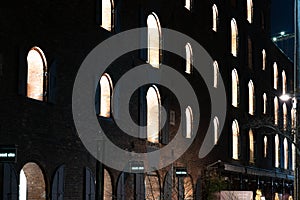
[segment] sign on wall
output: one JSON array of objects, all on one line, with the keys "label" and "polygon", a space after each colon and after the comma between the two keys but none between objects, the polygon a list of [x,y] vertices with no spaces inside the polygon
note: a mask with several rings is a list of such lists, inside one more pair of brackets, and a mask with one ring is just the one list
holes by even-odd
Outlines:
[{"label": "sign on wall", "polygon": [[17,160],[17,148],[14,146],[0,146],[0,162],[14,162],[14,164]]}]

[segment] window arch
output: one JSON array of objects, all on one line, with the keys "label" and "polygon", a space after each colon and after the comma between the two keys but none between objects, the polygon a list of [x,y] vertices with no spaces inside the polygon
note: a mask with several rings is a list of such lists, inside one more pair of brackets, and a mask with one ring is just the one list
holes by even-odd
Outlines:
[{"label": "window arch", "polygon": [[263,114],[267,114],[267,97],[266,93],[263,93]]},{"label": "window arch", "polygon": [[111,101],[112,91],[113,87],[111,77],[106,73],[102,75],[100,79],[100,110],[99,115],[103,117],[110,117],[111,109]]},{"label": "window arch", "polygon": [[153,67],[158,68],[159,68],[160,60],[161,39],[161,27],[158,16],[153,12],[148,16],[147,20],[148,34],[148,63],[152,65]]},{"label": "window arch", "polygon": [[47,62],[44,54],[42,50],[38,47],[34,47],[28,52],[27,59],[28,72],[27,75],[27,97],[41,101],[42,101],[46,100],[46,96],[47,80]]},{"label": "window arch", "polygon": [[286,94],[286,90],[287,88],[286,85],[287,87],[286,80],[286,74],[284,70],[282,72],[282,93],[285,94]]},{"label": "window arch", "polygon": [[277,167],[277,169],[280,165],[280,145],[278,133],[275,137],[275,167]]},{"label": "window arch", "polygon": [[278,99],[276,96],[274,99],[274,121],[275,125],[278,125],[278,119],[279,105]]},{"label": "window arch", "polygon": [[231,51],[232,55],[236,57],[237,56],[238,48],[238,30],[236,20],[233,18],[231,21]]},{"label": "window arch", "polygon": [[101,27],[109,31],[111,31],[113,28],[113,21],[114,15],[113,17],[114,1],[112,0],[102,0],[102,18]]},{"label": "window arch", "polygon": [[192,136],[193,119],[193,115],[192,110],[190,106],[188,106],[185,111],[186,119],[186,133],[185,137],[187,138],[191,138]]},{"label": "window arch", "polygon": [[287,128],[287,121],[288,123],[287,118],[287,107],[286,103],[283,103],[283,128],[286,132]]},{"label": "window arch", "polygon": [[239,101],[239,81],[238,74],[236,69],[235,68],[232,72],[232,104],[234,107],[238,107]]},{"label": "window arch", "polygon": [[190,44],[191,43],[187,43],[185,46],[186,56],[186,68],[185,72],[189,74],[191,74],[192,70],[193,62],[193,55],[192,48]]},{"label": "window arch", "polygon": [[278,63],[274,62],[273,67],[273,73],[274,87],[273,85],[274,89],[278,89],[278,69],[277,64]]},{"label": "window arch", "polygon": [[284,169],[288,169],[289,161],[289,150],[287,138],[284,138],[284,148],[283,146],[284,150]]},{"label": "window arch", "polygon": [[252,23],[253,19],[253,4],[252,0],[247,0],[247,19],[249,23]]},{"label": "window arch", "polygon": [[213,15],[213,22],[212,27],[213,31],[217,32],[218,26],[218,20],[219,22],[218,13],[218,9],[216,5],[214,3],[212,7]]},{"label": "window arch", "polygon": [[249,161],[250,163],[254,163],[255,157],[255,144],[254,137],[252,129],[250,129],[249,132]]},{"label": "window arch", "polygon": [[148,89],[146,97],[147,103],[147,140],[150,142],[154,143],[158,143],[159,141],[160,121],[160,104],[161,106],[160,96],[158,88],[154,85]]},{"label": "window arch", "polygon": [[237,120],[234,120],[232,124],[232,158],[236,160],[240,159],[239,158],[240,150],[239,144],[240,146],[239,136],[240,138],[239,130],[239,126]]},{"label": "window arch", "polygon": [[265,70],[266,68],[266,52],[264,48],[262,51],[262,70]]},{"label": "window arch", "polygon": [[248,84],[249,98],[249,114],[254,115],[255,105],[255,99],[254,86],[252,80],[250,80]]},{"label": "window arch", "polygon": [[216,146],[219,136],[220,129],[219,125],[219,121],[218,117],[215,116],[213,121],[214,125],[214,143]]},{"label": "window arch", "polygon": [[217,88],[218,87],[219,77],[220,76],[219,71],[218,62],[216,61],[215,60],[213,64],[214,68],[214,88]]},{"label": "window arch", "polygon": [[193,4],[192,0],[185,0],[185,8],[187,8],[190,12],[192,8],[192,2]]},{"label": "window arch", "polygon": [[268,140],[267,136],[264,136],[264,158],[267,158],[268,144]]}]

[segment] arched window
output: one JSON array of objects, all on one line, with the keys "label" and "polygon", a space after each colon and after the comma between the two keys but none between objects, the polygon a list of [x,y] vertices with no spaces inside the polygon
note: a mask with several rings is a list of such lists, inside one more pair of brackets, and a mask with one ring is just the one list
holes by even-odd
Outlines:
[{"label": "arched window", "polygon": [[250,129],[249,132],[249,161],[250,163],[254,163],[255,157],[255,144],[254,137],[252,129]]},{"label": "arched window", "polygon": [[232,104],[234,107],[238,107],[239,101],[239,81],[238,74],[235,68],[232,72]]},{"label": "arched window", "polygon": [[280,165],[280,146],[278,133],[275,137],[275,167],[277,167],[277,169]]},{"label": "arched window", "polygon": [[268,140],[267,136],[264,136],[264,158],[267,158],[268,144]]},{"label": "arched window", "polygon": [[250,80],[248,84],[249,98],[249,114],[254,115],[255,105],[255,99],[254,86],[252,80]]},{"label": "arched window", "polygon": [[189,138],[193,137],[192,136],[193,119],[193,115],[192,110],[190,106],[188,106],[185,111],[186,119],[186,136],[184,137]]},{"label": "arched window", "polygon": [[214,122],[214,144],[218,144],[217,143],[219,136],[219,130],[220,132],[219,127],[219,121],[218,117],[214,117],[213,124]]},{"label": "arched window", "polygon": [[100,81],[100,113],[99,115],[103,117],[110,117],[111,109],[111,98],[113,86],[112,85],[112,81],[109,75],[105,73],[105,74],[101,76]]},{"label": "arched window", "polygon": [[185,8],[187,8],[190,12],[192,8],[192,2],[193,4],[192,0],[185,0]]},{"label": "arched window", "polygon": [[153,85],[148,89],[146,97],[147,101],[147,140],[150,142],[154,143],[158,143],[159,142],[160,120],[160,104],[161,106],[160,99],[160,95],[157,87]]},{"label": "arched window", "polygon": [[240,138],[239,133],[239,126],[237,120],[234,120],[232,124],[232,137],[233,135],[232,140],[232,158],[236,160],[240,159],[239,158],[240,150],[239,144],[240,146],[239,136]]},{"label": "arched window", "polygon": [[266,52],[264,48],[262,51],[262,70],[265,70],[266,68]]},{"label": "arched window", "polygon": [[274,89],[278,89],[278,69],[277,64],[278,63],[274,62],[273,67],[273,75],[274,85]]},{"label": "arched window", "polygon": [[253,17],[253,5],[252,0],[247,0],[247,19],[249,23],[252,23]]},{"label": "arched window", "polygon": [[287,119],[288,121],[287,116],[287,106],[285,102],[283,105],[283,128],[286,132],[287,128],[287,121],[288,123]]},{"label": "arched window", "polygon": [[286,81],[286,74],[284,70],[282,72],[282,93],[285,94],[286,92],[287,87],[285,86],[287,86]]},{"label": "arched window", "polygon": [[113,14],[114,4],[113,0],[102,0],[102,20],[101,27],[109,31],[111,31],[113,28]]},{"label": "arched window", "polygon": [[19,200],[27,200],[27,179],[23,169],[20,172],[20,176],[19,191]]},{"label": "arched window", "polygon": [[104,171],[104,184],[103,199],[106,200],[112,200],[113,195],[112,194],[113,190],[112,189],[112,182],[111,177],[109,173],[105,168]]},{"label": "arched window", "polygon": [[191,74],[193,62],[193,55],[192,48],[190,44],[191,43],[187,43],[185,46],[186,56],[186,68],[185,72],[189,74]]},{"label": "arched window", "polygon": [[213,15],[213,22],[212,27],[213,31],[217,32],[218,26],[218,19],[219,21],[218,16],[218,9],[216,5],[214,3],[212,7]]},{"label": "arched window", "polygon": [[45,56],[43,52],[40,48],[36,47],[33,47],[29,52],[27,56],[28,73],[27,74],[27,97],[41,101],[46,100],[46,96],[47,80],[47,64]]},{"label": "arched window", "polygon": [[278,125],[278,119],[279,105],[278,99],[276,96],[274,99],[274,121],[275,125]]},{"label": "arched window", "polygon": [[284,169],[288,169],[289,161],[289,150],[288,143],[286,138],[284,138],[284,148],[283,146],[284,150]]},{"label": "arched window", "polygon": [[219,75],[219,71],[218,62],[216,61],[215,60],[213,64],[214,68],[214,88],[217,88],[218,87]]},{"label": "arched window", "polygon": [[296,124],[297,120],[296,122],[297,117],[297,113],[296,108],[292,108],[291,111],[291,125],[292,129],[295,129],[296,127],[297,122]]},{"label": "arched window", "polygon": [[252,61],[253,57],[252,52],[252,41],[250,37],[248,37],[248,66],[251,70],[252,68],[253,62]]},{"label": "arched window", "polygon": [[148,63],[152,65],[153,67],[158,68],[159,68],[160,60],[161,39],[161,26],[159,20],[159,19],[156,14],[152,12],[148,17],[147,19],[148,35]]},{"label": "arched window", "polygon": [[235,19],[232,19],[231,22],[231,51],[232,55],[236,57],[237,56],[238,48],[238,31],[237,24]]},{"label": "arched window", "polygon": [[267,114],[267,96],[265,92],[263,95],[263,114]]}]

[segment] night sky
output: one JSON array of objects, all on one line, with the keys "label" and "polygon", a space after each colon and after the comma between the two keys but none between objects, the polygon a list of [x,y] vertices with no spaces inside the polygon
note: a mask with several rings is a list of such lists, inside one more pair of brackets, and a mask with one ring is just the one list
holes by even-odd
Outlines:
[{"label": "night sky", "polygon": [[294,11],[294,0],[271,0],[272,3],[271,8],[271,18],[272,16],[271,23],[271,32],[272,36],[276,35],[282,31],[284,31],[287,33],[292,33],[294,29],[293,25]]}]

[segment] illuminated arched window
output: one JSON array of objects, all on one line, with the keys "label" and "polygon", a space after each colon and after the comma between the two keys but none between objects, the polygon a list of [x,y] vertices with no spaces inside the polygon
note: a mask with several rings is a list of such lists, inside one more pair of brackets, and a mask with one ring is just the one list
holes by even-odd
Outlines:
[{"label": "illuminated arched window", "polygon": [[239,159],[240,150],[238,149],[240,149],[239,144],[240,146],[239,136],[240,138],[239,133],[239,126],[237,120],[234,120],[232,124],[232,137],[233,135],[232,140],[232,158],[236,160]]},{"label": "illuminated arched window", "polygon": [[249,132],[249,161],[250,163],[254,163],[255,155],[255,144],[254,137],[252,129],[250,129]]},{"label": "illuminated arched window", "polygon": [[292,108],[291,111],[291,125],[292,129],[295,129],[296,127],[297,122],[296,124],[297,120],[296,122],[297,117],[297,113],[296,108]]},{"label": "illuminated arched window", "polygon": [[217,88],[218,87],[219,75],[219,71],[218,62],[216,61],[215,60],[213,64],[214,68],[214,88]]},{"label": "illuminated arched window", "polygon": [[287,107],[285,102],[283,105],[283,129],[286,130],[287,130]]},{"label": "illuminated arched window", "polygon": [[161,26],[158,18],[156,14],[152,12],[148,17],[147,19],[148,35],[148,63],[152,65],[153,67],[158,68],[159,68],[160,60],[161,39]]},{"label": "illuminated arched window", "polygon": [[277,167],[277,169],[280,165],[280,145],[278,133],[275,137],[275,167]]},{"label": "illuminated arched window", "polygon": [[148,141],[154,143],[158,143],[159,141],[159,137],[160,123],[159,125],[160,119],[160,105],[161,105],[160,101],[160,97],[159,92],[156,86],[153,85],[148,89],[146,97],[147,103],[147,137]]},{"label": "illuminated arched window", "polygon": [[284,148],[283,146],[284,150],[284,169],[288,169],[289,161],[289,150],[288,143],[286,138],[284,138]]},{"label": "illuminated arched window", "polygon": [[46,96],[45,96],[47,85],[47,64],[45,56],[43,52],[40,48],[36,47],[33,47],[29,52],[27,56],[28,73],[27,74],[27,97],[38,100],[42,101],[45,100]]},{"label": "illuminated arched window", "polygon": [[232,104],[234,107],[238,107],[239,101],[239,81],[238,74],[235,68],[232,72]]},{"label": "illuminated arched window", "polygon": [[264,48],[262,51],[262,69],[265,70],[266,68],[266,52]]},{"label": "illuminated arched window", "polygon": [[237,56],[238,48],[238,31],[237,24],[235,19],[232,19],[231,22],[231,51],[232,55],[236,57]]},{"label": "illuminated arched window", "polygon": [[190,12],[192,8],[192,0],[185,0],[185,8],[187,8]]},{"label": "illuminated arched window", "polygon": [[265,92],[263,95],[263,114],[266,114],[267,112],[267,96]]},{"label": "illuminated arched window", "polygon": [[217,144],[218,139],[219,135],[219,130],[220,132],[219,127],[219,122],[218,117],[214,117],[213,124],[214,122],[214,144]]},{"label": "illuminated arched window", "polygon": [[249,114],[254,115],[255,105],[255,99],[254,86],[252,80],[250,80],[248,84],[249,98]]},{"label": "illuminated arched window", "polygon": [[113,0],[102,0],[102,20],[101,27],[109,31],[111,31],[113,27],[113,14],[114,4]]},{"label": "illuminated arched window", "polygon": [[278,119],[279,105],[278,99],[276,96],[274,99],[274,121],[275,125],[278,125]]},{"label": "illuminated arched window", "polygon": [[247,19],[249,23],[252,23],[253,17],[253,5],[252,0],[247,0]]},{"label": "illuminated arched window", "polygon": [[193,62],[193,54],[192,49],[190,43],[188,43],[185,45],[186,57],[186,68],[185,72],[189,74],[191,74]]},{"label": "illuminated arched window", "polygon": [[268,144],[268,140],[267,136],[264,136],[264,158],[267,158]]},{"label": "illuminated arched window", "polygon": [[111,109],[111,104],[112,86],[112,81],[109,75],[105,73],[105,74],[101,76],[100,81],[100,113],[99,115],[103,117],[110,117]]},{"label": "illuminated arched window", "polygon": [[19,185],[19,200],[27,200],[27,179],[23,169],[20,171],[20,175],[19,180],[20,178]]},{"label": "illuminated arched window", "polygon": [[278,69],[277,64],[278,63],[274,62],[273,67],[273,73],[274,87],[273,85],[274,89],[278,89]]},{"label": "illuminated arched window", "polygon": [[212,6],[213,16],[213,22],[212,27],[213,31],[217,32],[218,26],[218,10],[216,5],[215,4]]},{"label": "illuminated arched window", "polygon": [[286,88],[287,90],[286,85],[287,87],[286,80],[286,74],[284,70],[282,72],[282,93],[285,94],[286,92]]},{"label": "illuminated arched window", "polygon": [[192,110],[190,106],[188,106],[185,111],[186,119],[186,138],[191,138],[192,136],[193,119],[193,115]]}]

